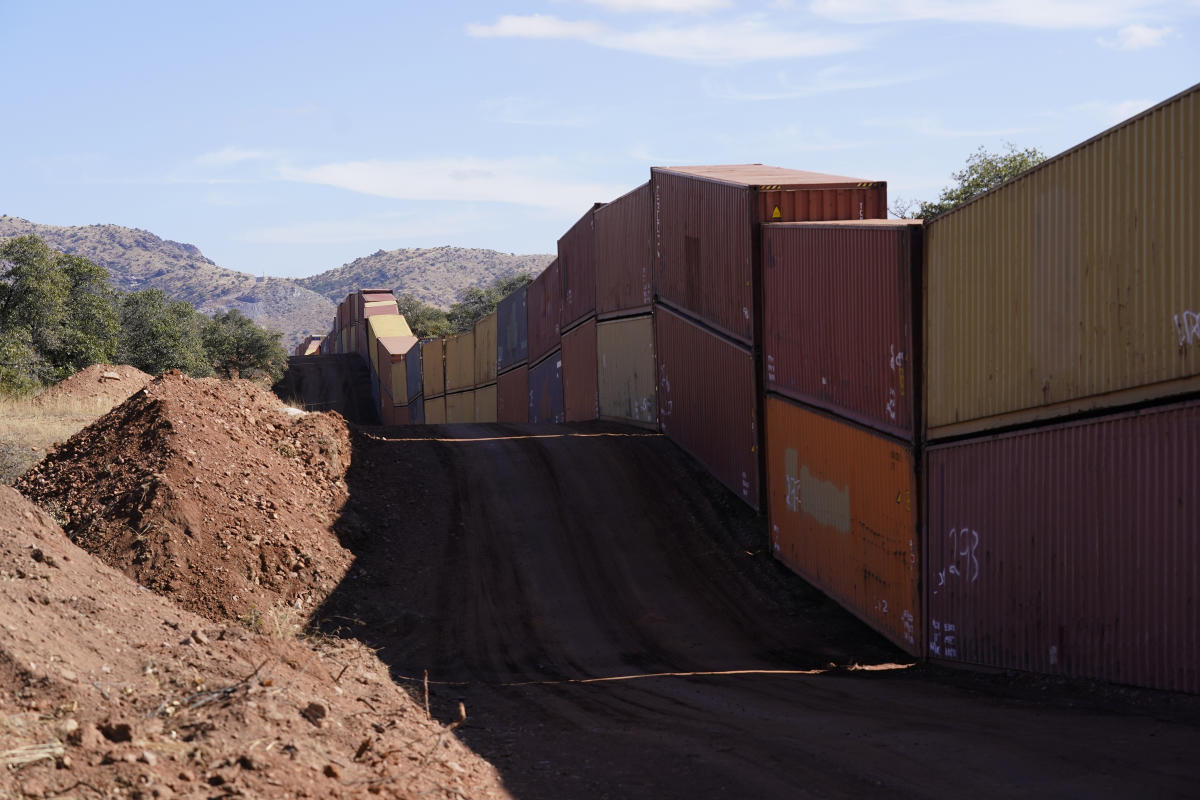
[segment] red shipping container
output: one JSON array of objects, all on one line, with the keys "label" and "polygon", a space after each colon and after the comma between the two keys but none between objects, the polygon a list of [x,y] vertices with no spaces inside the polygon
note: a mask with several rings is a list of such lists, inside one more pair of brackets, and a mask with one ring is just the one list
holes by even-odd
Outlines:
[{"label": "red shipping container", "polygon": [[654,273],[657,297],[738,341],[753,345],[759,279],[755,257],[759,222],[884,218],[886,214],[886,187],[885,183],[757,165],[733,165],[701,167],[657,167],[652,169],[655,239]]},{"label": "red shipping container", "polygon": [[592,420],[598,418],[597,374],[597,334],[596,321],[594,317],[562,335],[562,374],[565,418],[567,422]]},{"label": "red shipping container", "polygon": [[594,220],[594,210],[604,205],[596,202],[558,241],[557,246],[560,281],[562,295],[561,328],[565,329],[577,321],[595,313],[596,305],[596,242]]},{"label": "red shipping container", "polygon": [[528,367],[523,365],[498,375],[497,384],[497,422],[520,423],[529,422],[529,394]]},{"label": "red shipping container", "polygon": [[650,310],[653,299],[652,269],[654,232],[650,185],[647,183],[594,211],[596,242],[596,311],[601,315],[623,312],[634,314]]},{"label": "red shipping container", "polygon": [[1200,399],[1188,403],[1124,413],[930,447],[927,452],[925,553],[929,656],[937,659],[1200,693],[1200,514]]},{"label": "red shipping container", "polygon": [[658,366],[658,404],[660,429],[694,457],[744,501],[757,510],[761,505],[759,468],[760,448],[753,355],[750,351],[708,331],[679,315],[660,307],[655,312],[655,338]]},{"label": "red shipping container", "polygon": [[559,346],[560,341],[561,294],[558,261],[556,258],[527,288],[527,322],[528,360],[531,364]]},{"label": "red shipping container", "polygon": [[919,285],[921,224],[910,219],[842,223],[794,223],[763,226],[763,325],[762,338],[765,389],[814,405],[910,441],[915,441],[914,390],[916,379],[914,338],[916,310],[913,287]]}]

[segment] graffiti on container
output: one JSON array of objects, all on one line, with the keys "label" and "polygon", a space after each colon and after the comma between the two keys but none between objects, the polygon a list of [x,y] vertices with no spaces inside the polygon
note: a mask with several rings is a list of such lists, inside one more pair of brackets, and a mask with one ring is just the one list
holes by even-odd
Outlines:
[{"label": "graffiti on container", "polygon": [[937,582],[932,593],[936,595],[946,585],[948,578],[957,578],[973,584],[978,579],[980,570],[977,550],[979,545],[980,537],[977,531],[964,527],[951,529],[947,535],[950,540],[951,560],[947,567],[937,573]]},{"label": "graffiti on container", "polygon": [[1183,348],[1200,341],[1200,312],[1186,310],[1179,314],[1174,315],[1174,323],[1177,331],[1179,347]]},{"label": "graffiti on container", "polygon": [[931,620],[930,624],[932,632],[929,646],[931,652],[935,655],[951,658],[957,658],[957,631],[954,623]]},{"label": "graffiti on container", "polygon": [[776,379],[775,374],[775,359],[773,355],[768,355],[766,359],[767,380],[774,383]]},{"label": "graffiti on container", "polygon": [[915,645],[915,618],[911,611],[906,609],[902,612],[901,617],[903,628],[903,637],[906,642]]},{"label": "graffiti on container", "polygon": [[875,604],[875,610],[881,614],[885,614],[889,613],[888,600],[886,599],[878,599]]},{"label": "graffiti on container", "polygon": [[905,355],[903,351],[897,351],[893,343],[889,348],[890,353],[888,363],[892,372],[896,374],[899,385],[899,390],[893,388],[889,389],[889,398],[885,407],[886,412],[891,420],[895,421],[897,417],[897,410],[898,398],[904,396],[905,389],[904,368],[904,361]]},{"label": "graffiti on container", "polygon": [[850,487],[839,487],[812,474],[807,465],[798,464],[798,452],[793,448],[788,448],[785,453],[786,507],[793,512],[803,512],[812,517],[820,526],[833,528],[844,534],[851,530]]}]

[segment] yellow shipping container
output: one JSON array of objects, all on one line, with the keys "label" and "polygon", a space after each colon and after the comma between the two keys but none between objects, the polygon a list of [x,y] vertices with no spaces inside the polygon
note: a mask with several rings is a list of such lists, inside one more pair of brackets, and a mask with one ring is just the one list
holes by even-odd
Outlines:
[{"label": "yellow shipping container", "polygon": [[423,407],[425,418],[425,424],[445,424],[447,419],[447,408],[445,396],[439,396],[434,398],[424,398]]},{"label": "yellow shipping container", "polygon": [[474,369],[474,385],[481,386],[495,382],[497,374],[497,313],[493,312],[479,321],[476,325],[474,331],[475,364]]},{"label": "yellow shipping container", "polygon": [[445,414],[447,423],[475,423],[475,392],[472,390],[448,394],[445,397],[446,410]]},{"label": "yellow shipping container", "polygon": [[368,351],[370,355],[372,364],[372,374],[378,375],[378,367],[377,344],[378,339],[385,337],[412,336],[411,329],[402,315],[378,315],[367,318]]},{"label": "yellow shipping container", "polygon": [[492,423],[497,421],[497,384],[493,384],[479,388],[474,392],[475,398],[475,422],[482,423]]},{"label": "yellow shipping container", "polygon": [[1200,127],[1200,89],[1200,84],[1056,157],[980,198],[929,222],[927,230],[925,363],[928,436],[938,438],[1045,419],[1088,409],[1110,407],[1200,389]]},{"label": "yellow shipping container", "polygon": [[423,393],[427,398],[444,394],[446,389],[444,354],[445,350],[445,339],[438,339],[421,343],[421,354]]},{"label": "yellow shipping container", "polygon": [[446,391],[451,392],[469,389],[475,387],[474,376],[474,335],[473,331],[446,338]]},{"label": "yellow shipping container", "polygon": [[599,415],[604,418],[620,419],[657,427],[656,381],[653,320],[650,315],[640,317],[603,322],[596,324]]}]

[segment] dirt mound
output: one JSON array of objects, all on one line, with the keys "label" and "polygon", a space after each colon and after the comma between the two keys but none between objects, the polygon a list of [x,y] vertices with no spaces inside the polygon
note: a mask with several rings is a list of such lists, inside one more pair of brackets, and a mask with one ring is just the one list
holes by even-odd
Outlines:
[{"label": "dirt mound", "polygon": [[144,590],[73,545],[46,514],[12,490],[0,486],[0,797],[227,797],[356,797],[371,794],[407,797],[507,797],[493,768],[462,745],[448,729],[431,720],[387,676],[387,671],[370,650],[355,642],[255,635],[236,625],[217,625]]},{"label": "dirt mound", "polygon": [[14,484],[51,514],[75,542],[145,586],[171,597],[188,609],[216,620],[236,620],[261,628],[268,610],[285,606],[307,612],[342,579],[352,558],[330,529],[346,497],[343,477],[350,455],[345,423],[335,415],[299,412],[283,407],[276,397],[249,382],[191,378],[173,372],[156,379],[111,412],[58,446]]},{"label": "dirt mound", "polygon": [[97,364],[88,367],[39,393],[33,401],[39,405],[57,404],[74,400],[97,404],[106,402],[110,408],[125,400],[152,380],[152,376],[132,366]]}]

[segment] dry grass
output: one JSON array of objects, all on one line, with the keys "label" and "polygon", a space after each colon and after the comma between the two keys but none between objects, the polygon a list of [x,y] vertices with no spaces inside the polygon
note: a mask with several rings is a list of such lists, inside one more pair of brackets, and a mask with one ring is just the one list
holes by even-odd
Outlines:
[{"label": "dry grass", "polygon": [[40,402],[31,398],[0,398],[0,483],[8,485],[44,456],[49,447],[65,440],[111,410],[117,404],[107,398],[85,398],[64,397]]}]

